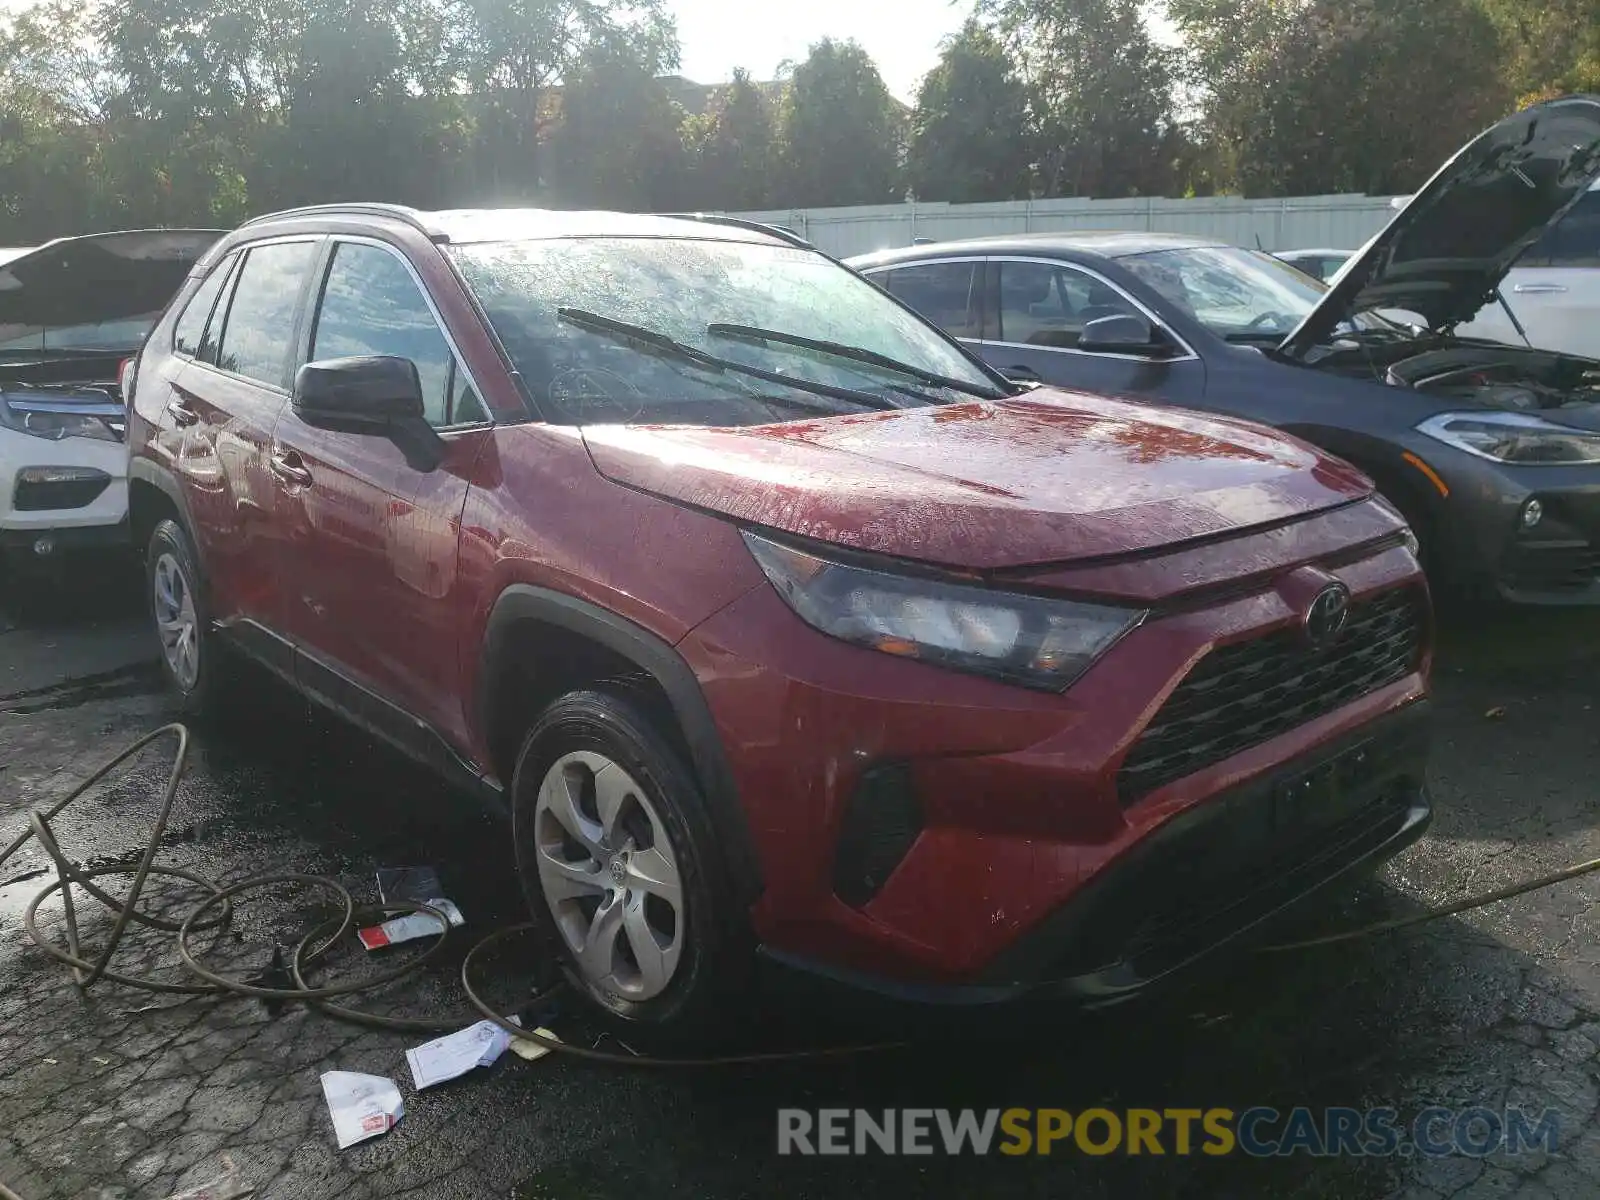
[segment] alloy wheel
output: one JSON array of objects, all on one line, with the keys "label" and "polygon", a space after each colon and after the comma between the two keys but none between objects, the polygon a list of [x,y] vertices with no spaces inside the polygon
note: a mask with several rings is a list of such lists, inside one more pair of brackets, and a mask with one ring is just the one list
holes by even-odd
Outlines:
[{"label": "alloy wheel", "polygon": [[156,624],[166,664],[180,687],[187,692],[195,686],[199,673],[198,620],[191,587],[182,567],[175,555],[165,551],[158,557],[153,574],[153,605]]},{"label": "alloy wheel", "polygon": [[659,996],[669,985],[681,959],[686,933],[681,873],[662,818],[646,792],[621,765],[599,753],[583,751],[566,754],[550,766],[539,787],[533,823],[537,867],[544,900],[584,979],[591,985],[636,1002]]}]

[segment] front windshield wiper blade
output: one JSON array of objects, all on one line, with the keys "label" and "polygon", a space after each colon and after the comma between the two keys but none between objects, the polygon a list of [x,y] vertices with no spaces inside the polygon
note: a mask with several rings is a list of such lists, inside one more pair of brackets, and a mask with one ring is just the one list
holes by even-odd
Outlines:
[{"label": "front windshield wiper blade", "polygon": [[908,376],[928,385],[945,388],[990,400],[1006,398],[1006,394],[993,388],[928,371],[867,348],[780,331],[736,324],[719,322],[708,325],[707,335],[751,342],[777,342],[874,366]]},{"label": "front windshield wiper blade", "polygon": [[[718,373],[732,372],[769,382],[883,411],[896,410],[901,406],[873,393],[797,378],[718,356],[649,328],[571,307],[557,308],[558,319],[590,332],[631,343],[643,350],[683,361]],[[839,412],[831,407],[822,411]]]}]

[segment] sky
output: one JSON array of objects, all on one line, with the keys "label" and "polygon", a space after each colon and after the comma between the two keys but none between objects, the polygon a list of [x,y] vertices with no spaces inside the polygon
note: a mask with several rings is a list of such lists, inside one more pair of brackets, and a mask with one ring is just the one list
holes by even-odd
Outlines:
[{"label": "sky", "polygon": [[[763,8],[747,0],[668,0],[667,6],[676,18],[681,45],[681,74],[702,84],[727,81],[735,67],[744,66],[758,80],[772,79],[781,61],[803,59],[810,45],[826,36],[857,39],[876,61],[890,91],[903,100],[911,102],[924,75],[936,64],[941,40],[957,31],[974,6],[973,0],[802,0],[792,5]],[[1163,40],[1171,40],[1170,27],[1157,20],[1152,31]]]}]

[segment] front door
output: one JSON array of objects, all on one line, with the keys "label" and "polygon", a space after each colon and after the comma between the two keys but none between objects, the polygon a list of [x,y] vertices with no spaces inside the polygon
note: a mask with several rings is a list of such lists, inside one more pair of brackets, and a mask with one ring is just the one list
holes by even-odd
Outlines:
[{"label": "front door", "polygon": [[301,648],[300,681],[391,735],[407,740],[415,734],[406,713],[459,742],[465,726],[459,687],[458,628],[454,617],[459,521],[467,494],[469,468],[487,438],[488,416],[412,269],[398,250],[377,242],[339,239],[332,248],[308,344],[307,361],[366,355],[392,355],[412,360],[422,382],[428,420],[440,431],[446,446],[444,462],[432,471],[418,470],[388,438],[314,428],[286,409],[273,438],[288,532],[281,572],[288,634]]},{"label": "front door", "polygon": [[[992,258],[989,262],[984,338],[978,349],[988,363],[1010,377],[1111,396],[1189,404],[1201,403],[1205,389],[1205,366],[1192,350],[1149,311],[1099,274],[1076,264],[1046,259]],[[1097,318],[1129,314],[1150,322],[1165,342],[1161,353],[1117,353],[1079,349],[1078,342],[1084,326]]]}]

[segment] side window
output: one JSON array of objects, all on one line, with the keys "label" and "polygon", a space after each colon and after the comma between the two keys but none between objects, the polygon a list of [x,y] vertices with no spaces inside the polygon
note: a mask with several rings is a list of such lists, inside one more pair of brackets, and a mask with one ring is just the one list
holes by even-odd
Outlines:
[{"label": "side window", "polygon": [[174,351],[180,354],[193,357],[199,354],[216,301],[231,273],[237,256],[232,254],[214,267],[211,273],[194,294],[175,326],[174,335]]},{"label": "side window", "polygon": [[1584,268],[1600,267],[1600,192],[1590,191],[1561,220],[1527,251],[1517,265],[1532,267]]},{"label": "side window", "polygon": [[889,292],[955,337],[976,339],[981,336],[978,320],[978,305],[974,302],[979,262],[951,262],[901,267],[892,270],[878,280]]},{"label": "side window", "polygon": [[[401,260],[385,249],[360,243],[341,243],[336,249],[323,294],[311,351],[312,360],[371,355],[399,356],[414,362],[421,380],[427,421],[436,426],[451,424],[451,392],[453,356],[415,280]],[[463,415],[457,421],[483,418]],[[467,391],[463,377],[461,391]]]},{"label": "side window", "polygon": [[285,385],[297,308],[306,276],[315,258],[317,246],[313,241],[262,245],[249,251],[239,274],[218,346],[217,365],[222,369],[280,388]]},{"label": "side window", "polygon": [[1137,308],[1120,293],[1093,276],[1070,267],[1040,262],[1001,261],[996,264],[999,271],[998,338],[1006,342],[1055,348],[1074,348],[1085,323],[1111,315],[1140,315]]}]

